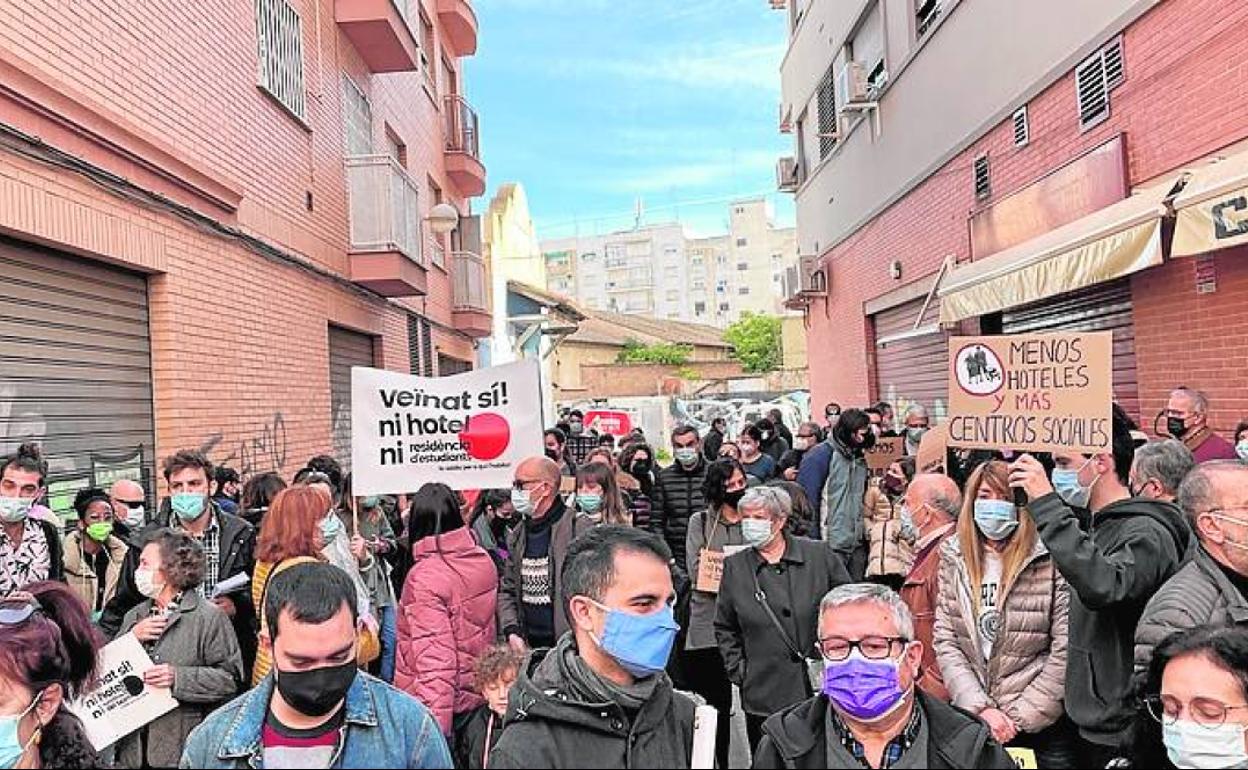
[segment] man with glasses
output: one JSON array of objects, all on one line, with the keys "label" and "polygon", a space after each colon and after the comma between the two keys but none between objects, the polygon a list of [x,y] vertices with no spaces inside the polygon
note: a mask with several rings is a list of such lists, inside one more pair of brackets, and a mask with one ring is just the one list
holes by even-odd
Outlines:
[{"label": "man with glasses", "polygon": [[522,523],[512,528],[508,535],[508,557],[503,567],[498,598],[499,624],[507,641],[514,649],[549,648],[568,630],[567,618],[562,610],[562,599],[558,578],[569,546],[576,536],[595,525],[593,520],[568,509],[560,493],[561,477],[559,464],[544,456],[526,458],[516,468],[511,496],[514,509],[523,519]]},{"label": "man with glasses", "polygon": [[114,514],[114,533],[123,540],[128,540],[132,534],[136,534],[146,524],[145,505],[145,490],[139,483],[128,479],[119,479],[110,487],[109,498]]},{"label": "man with glasses", "polygon": [[763,725],[763,738],[755,755],[753,768],[831,767],[1015,768],[1015,764],[981,721],[930,696],[915,686],[923,659],[923,643],[914,639],[913,619],[907,605],[889,588],[874,584],[846,584],[830,590],[820,601],[816,650],[824,660],[822,693],[771,716]]},{"label": "man with glasses", "polygon": [[1136,673],[1148,668],[1155,647],[1171,633],[1204,625],[1248,623],[1248,467],[1236,461],[1222,460],[1202,464],[1191,471],[1179,487],[1178,501],[1196,533],[1197,543],[1187,564],[1165,583],[1149,601],[1136,629],[1134,657]]},{"label": "man with glasses", "polygon": [[1174,439],[1165,439],[1146,443],[1136,448],[1129,480],[1129,490],[1133,497],[1141,497],[1174,503],[1181,483],[1196,465],[1191,451],[1182,443]]}]

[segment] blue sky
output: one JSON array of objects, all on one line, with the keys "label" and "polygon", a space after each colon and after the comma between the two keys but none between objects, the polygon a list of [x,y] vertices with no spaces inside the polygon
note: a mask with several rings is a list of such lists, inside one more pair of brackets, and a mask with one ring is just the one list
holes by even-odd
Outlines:
[{"label": "blue sky", "polygon": [[793,224],[792,197],[775,193],[774,166],[777,156],[791,152],[791,138],[778,133],[779,65],[786,45],[786,12],[772,10],[765,0],[479,0],[474,4],[481,25],[479,52],[467,61],[467,94],[481,116],[483,158],[489,174],[490,194],[504,181],[522,182],[541,238],[628,227],[637,197],[644,200],[647,222],[682,220],[700,235],[724,229],[729,198],[770,192],[779,224]]}]

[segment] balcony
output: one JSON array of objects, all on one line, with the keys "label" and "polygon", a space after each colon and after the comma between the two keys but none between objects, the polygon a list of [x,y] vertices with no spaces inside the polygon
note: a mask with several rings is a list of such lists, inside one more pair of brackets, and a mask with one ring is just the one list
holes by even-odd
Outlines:
[{"label": "balcony", "polygon": [[335,0],[335,19],[372,73],[380,73],[418,70],[420,66],[419,43],[409,22],[415,9],[409,8],[409,0]]},{"label": "balcony", "polygon": [[453,311],[453,326],[471,337],[489,337],[492,331],[492,322],[488,299],[485,263],[481,256],[473,252],[460,251],[452,253]]},{"label": "balcony", "polygon": [[480,160],[478,116],[468,102],[456,93],[445,96],[446,170],[451,180],[467,198],[481,195],[485,192],[486,170]]},{"label": "balcony", "polygon": [[468,0],[437,0],[437,11],[445,33],[447,43],[455,55],[460,57],[474,55],[477,49],[478,29],[477,17]]},{"label": "balcony", "polygon": [[389,155],[350,156],[346,161],[349,216],[349,275],[353,282],[387,297],[415,296],[427,294],[427,278],[421,248],[421,217],[418,202],[418,186]]}]

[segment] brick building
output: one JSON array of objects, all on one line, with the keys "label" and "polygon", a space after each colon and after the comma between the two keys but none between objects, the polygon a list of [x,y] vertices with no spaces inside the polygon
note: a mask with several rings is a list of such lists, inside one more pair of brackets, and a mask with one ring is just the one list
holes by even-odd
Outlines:
[{"label": "brick building", "polygon": [[809,360],[814,403],[860,404],[872,399],[924,403],[943,415],[947,396],[945,368],[949,334],[1106,328],[1115,334],[1114,394],[1150,431],[1171,387],[1182,383],[1209,393],[1214,427],[1227,434],[1248,412],[1248,245],[1240,211],[1248,178],[1248,96],[1242,88],[1248,45],[1234,31],[1248,26],[1248,5],[1210,0],[1057,0],[1040,4],[929,0],[874,0],[842,3],[790,0],[791,40],[782,68],[781,130],[794,132],[796,153],[778,166],[781,186],[795,192],[804,289],[790,300],[806,312],[811,350],[829,351]]},{"label": "brick building", "polygon": [[[434,375],[473,367],[477,338],[489,335],[489,303],[471,199],[485,191],[476,115],[462,96],[461,59],[477,50],[477,20],[468,0],[232,0],[222,3],[122,0],[105,4],[32,0],[0,6],[0,453],[28,435],[41,439],[52,458],[54,503],[63,508],[73,489],[127,475],[150,479],[158,457],[180,447],[201,447],[247,474],[274,469],[288,476],[314,453],[332,451],[349,462],[349,369],[358,363]],[[425,218],[439,201],[459,212],[458,229],[439,235]]]}]

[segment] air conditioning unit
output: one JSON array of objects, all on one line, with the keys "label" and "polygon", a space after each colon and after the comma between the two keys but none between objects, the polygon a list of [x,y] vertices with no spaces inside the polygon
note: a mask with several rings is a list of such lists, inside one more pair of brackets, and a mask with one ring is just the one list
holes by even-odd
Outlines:
[{"label": "air conditioning unit", "polygon": [[784,10],[787,6],[787,0],[769,0],[769,4],[771,9],[778,10]]},{"label": "air conditioning unit", "polygon": [[840,72],[837,78],[836,93],[839,107],[843,109],[854,107],[870,102],[872,99],[866,70],[861,63],[850,60]]},{"label": "air conditioning unit", "polygon": [[799,170],[797,160],[792,156],[786,156],[779,159],[776,167],[777,183],[778,189],[782,192],[796,192],[799,186]]},{"label": "air conditioning unit", "polygon": [[799,257],[799,269],[802,293],[821,296],[826,295],[828,290],[826,274],[820,266],[818,257],[814,255],[804,255]]}]

